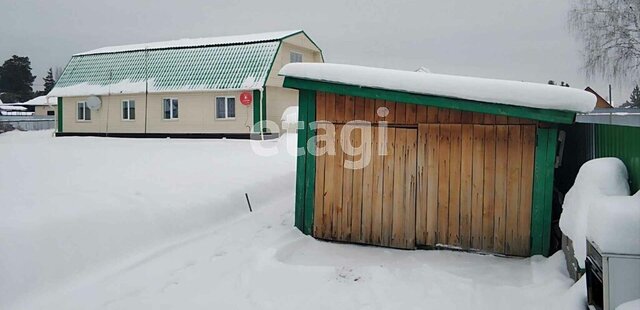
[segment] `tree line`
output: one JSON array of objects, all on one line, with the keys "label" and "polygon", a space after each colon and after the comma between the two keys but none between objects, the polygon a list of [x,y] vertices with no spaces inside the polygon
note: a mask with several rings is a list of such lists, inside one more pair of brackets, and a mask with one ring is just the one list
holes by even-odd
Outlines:
[{"label": "tree line", "polygon": [[48,94],[54,86],[56,81],[54,77],[53,69],[49,68],[47,75],[43,78],[44,86],[44,90],[40,91],[33,91],[33,83],[37,77],[32,74],[31,62],[28,57],[23,57],[15,55],[5,61],[0,68],[0,101],[7,103],[16,102],[25,102],[35,97]]}]

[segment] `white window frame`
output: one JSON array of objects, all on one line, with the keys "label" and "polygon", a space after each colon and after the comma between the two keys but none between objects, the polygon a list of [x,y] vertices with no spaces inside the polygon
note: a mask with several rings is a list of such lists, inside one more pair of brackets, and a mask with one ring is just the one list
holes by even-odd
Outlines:
[{"label": "white window frame", "polygon": [[[289,55],[290,55],[289,63],[298,63],[303,62],[303,53],[295,51],[290,51]],[[300,61],[294,61],[293,56],[295,55],[299,55]]]},{"label": "white window frame", "polygon": [[[214,115],[216,120],[235,120],[237,116],[230,117],[228,116],[229,108],[229,100],[227,100],[231,98],[234,99],[234,109],[236,116],[237,114],[237,100],[235,96],[216,96],[214,101],[215,109],[215,115]],[[218,117],[218,109],[217,102],[218,98],[224,98],[225,100],[225,117],[221,118]]]},{"label": "white window frame", "polygon": [[[78,101],[76,105],[76,120],[79,122],[90,122],[91,120],[91,112],[88,106],[86,101]],[[80,118],[80,116],[78,112],[78,105],[81,104],[83,105],[82,109],[83,108],[82,118]],[[86,118],[87,114],[87,110],[89,110],[89,115],[90,115],[89,119]]]},{"label": "white window frame", "polygon": [[[134,104],[135,105],[135,100],[129,99],[125,100],[122,100],[122,106],[121,104],[122,109],[120,110],[121,112],[121,117],[123,121],[135,121],[135,114],[133,118],[131,118],[131,107],[130,105],[132,101]],[[124,118],[123,111],[125,107],[125,103],[126,104],[127,114],[127,118]],[[135,106],[134,106],[133,110],[135,111]]]},{"label": "white window frame", "polygon": [[[162,119],[167,121],[178,120],[179,118],[180,113],[179,110],[179,102],[178,98],[163,98],[162,103],[161,101],[162,107]],[[170,118],[165,118],[165,114],[164,105],[165,100],[169,100],[170,103],[169,108]],[[174,100],[176,101],[178,108],[178,117],[174,117],[173,112],[172,104]]]}]

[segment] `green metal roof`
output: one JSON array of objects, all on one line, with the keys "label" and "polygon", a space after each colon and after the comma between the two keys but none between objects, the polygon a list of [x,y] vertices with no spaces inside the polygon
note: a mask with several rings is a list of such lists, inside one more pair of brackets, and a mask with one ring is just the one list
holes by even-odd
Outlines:
[{"label": "green metal roof", "polygon": [[237,41],[223,40],[197,40],[191,45],[181,45],[174,43],[183,41],[172,41],[165,45],[154,43],[153,47],[141,50],[133,47],[129,50],[115,46],[111,51],[107,48],[74,55],[49,96],[73,96],[102,95],[124,93],[144,93],[146,88],[150,93],[158,92],[201,91],[220,90],[259,89],[264,87],[282,39],[303,31],[287,32],[265,34],[265,40],[259,40],[260,35],[251,35],[252,41],[241,41],[241,35]]}]

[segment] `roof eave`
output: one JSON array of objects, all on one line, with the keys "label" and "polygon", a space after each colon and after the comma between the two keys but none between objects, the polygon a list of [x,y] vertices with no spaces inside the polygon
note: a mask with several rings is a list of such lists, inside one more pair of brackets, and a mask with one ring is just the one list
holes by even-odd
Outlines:
[{"label": "roof eave", "polygon": [[297,89],[302,89],[329,92],[344,95],[349,95],[376,99],[380,99],[421,105],[432,106],[457,110],[523,118],[552,123],[569,124],[574,123],[576,113],[571,111],[555,110],[526,107],[505,104],[492,102],[485,102],[459,98],[446,97],[379,88],[361,86],[336,82],[309,79],[280,75],[285,77],[283,87]]}]

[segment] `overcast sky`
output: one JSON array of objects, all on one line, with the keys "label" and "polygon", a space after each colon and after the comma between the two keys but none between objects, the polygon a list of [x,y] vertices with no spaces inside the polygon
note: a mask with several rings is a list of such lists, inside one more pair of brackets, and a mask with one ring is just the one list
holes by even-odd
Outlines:
[{"label": "overcast sky", "polygon": [[[58,1],[14,0],[0,0],[0,61],[14,54],[30,57],[34,74],[38,76],[34,86],[41,88],[44,75],[49,67],[65,67],[72,54],[105,46],[177,39],[297,29],[304,29],[323,50],[327,62],[344,63],[412,70],[425,66],[435,73],[476,76],[546,83],[550,79],[569,82],[571,86],[581,88],[590,85],[606,98],[609,81],[599,78],[585,79],[580,46],[568,29],[566,19],[570,0],[524,0],[372,1],[357,0],[347,1],[320,0],[316,1],[270,0],[244,1],[238,0],[208,1],[178,0],[169,2],[124,0],[95,1],[83,0]],[[633,86],[629,84],[613,86],[613,99],[618,104],[627,100]]]}]

